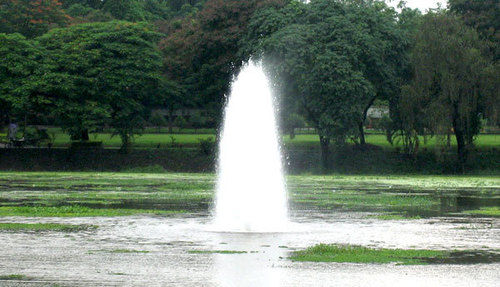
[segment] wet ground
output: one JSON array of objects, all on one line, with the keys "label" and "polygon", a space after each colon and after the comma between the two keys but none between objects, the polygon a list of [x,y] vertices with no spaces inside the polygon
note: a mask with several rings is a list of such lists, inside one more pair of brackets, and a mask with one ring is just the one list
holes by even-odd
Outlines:
[{"label": "wet ground", "polygon": [[[213,199],[214,176],[206,174],[40,173],[0,173],[0,223],[54,223],[97,226],[97,228],[73,232],[0,231],[0,286],[495,286],[500,282],[500,177],[381,176],[296,176],[288,178],[292,225],[286,233],[253,234],[212,232],[210,226],[210,206]],[[372,264],[293,262],[289,259],[290,253],[319,243],[360,245],[377,248],[428,249],[453,251],[453,257],[426,265]],[[122,208],[129,209],[137,208],[158,211],[173,211],[172,215],[140,215],[109,217],[108,211]],[[54,216],[73,216],[64,208],[70,206],[100,209],[102,217],[49,217]],[[53,215],[36,207],[50,207]],[[47,217],[24,217],[36,214]]]},{"label": "wet ground", "polygon": [[[286,258],[291,251],[322,243],[356,244],[375,247],[453,250],[474,250],[478,252],[497,253],[500,249],[500,220],[495,218],[447,217],[412,220],[380,220],[367,218],[368,213],[356,212],[302,212],[292,215],[294,223],[291,232],[270,234],[219,233],[210,231],[210,217],[204,213],[169,216],[141,216],[106,218],[23,218],[1,217],[0,222],[45,222],[98,225],[99,229],[74,233],[48,232],[37,233],[23,232],[1,232],[0,274],[21,274],[27,276],[21,280],[0,281],[0,286],[345,286],[496,286],[500,280],[500,264],[496,256],[496,262],[470,264],[475,262],[449,262],[445,264],[418,265],[327,263],[293,262]],[[244,251],[247,253],[223,254],[198,251]]]}]

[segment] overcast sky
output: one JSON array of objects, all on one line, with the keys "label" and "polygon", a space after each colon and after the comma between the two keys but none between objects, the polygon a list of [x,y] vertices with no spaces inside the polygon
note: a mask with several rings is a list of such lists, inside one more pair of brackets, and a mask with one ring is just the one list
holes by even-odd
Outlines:
[{"label": "overcast sky", "polygon": [[[418,8],[423,12],[430,8],[436,8],[438,7],[438,3],[441,3],[443,8],[446,8],[447,0],[404,0],[407,2],[407,6],[413,8]],[[386,2],[394,7],[398,5],[399,1],[400,0],[386,0]]]}]

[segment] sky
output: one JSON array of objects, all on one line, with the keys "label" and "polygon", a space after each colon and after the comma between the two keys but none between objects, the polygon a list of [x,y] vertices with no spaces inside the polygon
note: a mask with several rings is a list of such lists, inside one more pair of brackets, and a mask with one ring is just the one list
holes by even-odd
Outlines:
[{"label": "sky", "polygon": [[[428,9],[431,8],[436,8],[438,7],[438,3],[441,3],[443,8],[446,8],[447,0],[404,0],[407,2],[407,6],[413,8],[417,8],[424,12]],[[399,4],[399,0],[386,0],[387,3],[395,7]]]}]

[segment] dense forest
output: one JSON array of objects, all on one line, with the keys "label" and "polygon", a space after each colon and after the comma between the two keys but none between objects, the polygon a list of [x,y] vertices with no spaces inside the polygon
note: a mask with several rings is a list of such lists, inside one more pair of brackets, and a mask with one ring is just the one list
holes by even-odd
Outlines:
[{"label": "dense forest", "polygon": [[352,141],[359,145],[366,145],[364,126],[369,108],[377,102],[389,107],[390,115],[382,122],[388,141],[402,140],[407,154],[417,154],[421,136],[456,137],[458,161],[464,163],[482,126],[499,126],[500,56],[500,8],[497,0],[450,0],[448,8],[421,12],[401,5],[398,10],[376,0],[313,0],[308,3],[295,0],[83,0],[0,0],[0,119],[2,126],[14,122],[30,125],[48,125],[60,127],[76,141],[89,140],[89,134],[107,128],[121,138],[124,147],[129,146],[131,137],[155,120],[154,110],[161,109],[173,114],[178,110],[192,108],[206,110],[204,118],[193,119],[207,127],[218,127],[232,77],[248,59],[262,60],[281,100],[281,112],[285,129],[299,127],[303,121],[319,133],[324,164],[328,165],[329,148]]}]

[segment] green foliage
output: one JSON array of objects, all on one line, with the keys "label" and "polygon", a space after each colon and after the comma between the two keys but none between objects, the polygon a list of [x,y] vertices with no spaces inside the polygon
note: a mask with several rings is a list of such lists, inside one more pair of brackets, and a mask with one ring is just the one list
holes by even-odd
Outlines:
[{"label": "green foliage", "polygon": [[305,127],[306,123],[304,119],[301,115],[294,113],[290,113],[286,115],[285,114],[284,119],[282,125],[284,132],[285,132],[289,133],[290,137],[290,139],[294,139],[295,137],[295,129]]},{"label": "green foliage", "polygon": [[17,34],[0,34],[0,57],[2,60],[0,63],[0,115],[7,117],[16,117],[20,120],[29,114],[47,112],[46,107],[51,104],[51,99],[44,96],[47,94],[46,87],[51,81],[50,75],[46,74],[46,67],[43,58],[43,50],[39,47],[38,43],[27,39],[23,35]]},{"label": "green foliage", "polygon": [[401,64],[399,60],[407,44],[396,23],[396,13],[381,2],[372,2],[320,0],[306,4],[294,0],[282,9],[271,8],[257,12],[249,24],[249,30],[242,53],[248,55],[256,53],[261,54],[268,66],[278,91],[283,97],[285,102],[299,102],[299,111],[318,131],[323,143],[323,154],[328,153],[328,144],[331,139],[342,144],[348,136],[357,135],[359,123],[363,121],[367,109],[377,97],[386,99],[394,96],[398,85],[398,68]]},{"label": "green foliage", "polygon": [[58,120],[60,125],[72,135],[77,137],[83,131],[87,130],[91,132],[97,130],[105,125],[111,126],[122,141],[122,146],[126,148],[129,144],[132,136],[139,132],[149,115],[150,109],[155,103],[155,96],[158,92],[159,74],[161,59],[155,43],[158,39],[158,34],[151,29],[147,24],[122,22],[109,22],[75,25],[65,29],[54,29],[38,39],[41,44],[45,49],[51,64],[51,69],[55,75],[64,80],[60,85],[52,87],[51,94],[55,102],[53,113]]},{"label": "green foliage", "polygon": [[200,143],[200,152],[205,155],[212,155],[214,152],[216,143],[214,142],[212,137],[209,137],[205,139],[199,138],[201,139],[198,139]]},{"label": "green foliage", "polygon": [[186,127],[187,123],[186,119],[182,116],[177,116],[174,121],[174,125],[181,130]]},{"label": "green foliage", "polygon": [[253,13],[260,7],[281,5],[286,1],[276,0],[249,0],[245,1],[233,0],[209,0],[204,5],[202,10],[197,14],[179,21],[173,21],[165,28],[167,36],[162,40],[161,45],[165,58],[165,73],[168,79],[177,83],[182,89],[182,94],[184,98],[184,103],[189,106],[201,106],[209,111],[216,124],[220,119],[224,102],[224,96],[229,89],[233,74],[241,67],[242,57],[237,53],[242,43],[242,38],[245,33],[248,22]]},{"label": "green foliage", "polygon": [[[488,67],[488,63],[481,53],[481,42],[476,31],[466,26],[454,16],[441,12],[426,14],[416,36],[416,43],[412,52],[411,59],[414,72],[412,82],[403,88],[399,105],[401,112],[402,120],[407,137],[412,143],[414,153],[418,147],[418,135],[433,134],[447,134],[452,128],[457,140],[457,150],[461,164],[465,163],[468,151],[472,146],[475,138],[480,130],[480,118],[488,104],[485,100],[490,87],[486,87],[482,85],[485,72]],[[499,93],[495,92],[491,99],[497,98]]]},{"label": "green foliage", "polygon": [[195,129],[195,131],[203,126],[205,122],[204,118],[198,113],[192,114],[189,120],[190,124],[191,127]]},{"label": "green foliage", "polygon": [[149,119],[149,123],[154,126],[158,128],[158,130],[162,127],[166,126],[167,124],[167,122],[165,118],[162,114],[158,112],[153,112],[155,113],[152,113]]},{"label": "green foliage", "polygon": [[0,3],[0,27],[0,33],[20,33],[29,38],[32,38],[41,35],[46,32],[51,28],[64,26],[69,22],[70,18],[65,13],[61,6],[61,3],[57,0],[2,0]]},{"label": "green foliage", "polygon": [[500,23],[499,19],[500,15],[500,6],[497,0],[449,0],[449,7],[451,11],[461,16],[466,24],[474,28],[479,32],[483,39],[487,40],[489,50],[497,62],[500,58]]}]

